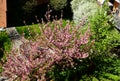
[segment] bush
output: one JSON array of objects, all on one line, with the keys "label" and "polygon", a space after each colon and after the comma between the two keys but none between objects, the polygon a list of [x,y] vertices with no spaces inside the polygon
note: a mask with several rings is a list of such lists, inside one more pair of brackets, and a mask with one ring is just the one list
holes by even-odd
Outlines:
[{"label": "bush", "polygon": [[59,10],[64,8],[67,4],[67,0],[50,0],[50,4],[53,9],[55,10]]},{"label": "bush", "polygon": [[37,0],[28,0],[26,1],[25,2],[25,3],[22,8],[23,9],[25,13],[32,13],[35,9],[35,8],[37,5]]},{"label": "bush", "polygon": [[89,16],[94,15],[94,14],[96,11],[98,6],[95,2],[95,0],[90,1],[92,0],[72,0],[71,3],[71,5],[73,13],[73,19],[76,24],[80,24],[79,23],[84,16]]},{"label": "bush", "polygon": [[93,32],[92,40],[93,38],[95,41],[94,54],[96,50],[96,52],[97,56],[98,54],[102,54],[106,55],[104,54],[109,54],[111,49],[119,45],[120,43],[119,38],[120,40],[120,34],[118,30],[116,29],[114,24],[113,21],[109,21],[113,18],[112,17],[111,15],[107,15],[106,10],[103,8],[101,9],[93,16],[89,18],[90,20],[91,31]]},{"label": "bush", "polygon": [[69,67],[74,67],[77,63],[73,60],[81,61],[89,56],[90,45],[88,44],[89,42],[90,32],[89,28],[86,30],[84,34],[81,34],[80,31],[81,27],[83,23],[79,26],[75,27],[71,26],[69,22],[63,27],[64,23],[63,25],[62,20],[54,20],[51,25],[49,21],[47,24],[45,24],[41,25],[40,28],[42,33],[40,38],[36,39],[36,41],[29,40],[31,41],[29,42],[24,42],[24,39],[23,41],[23,45],[21,45],[20,52],[20,54],[16,54],[19,52],[15,52],[18,50],[12,50],[11,53],[7,59],[7,61],[4,65],[3,67],[4,71],[3,70],[2,75],[8,77],[11,81],[16,79],[17,80],[25,81],[28,80],[32,81],[36,80],[40,80],[44,81],[47,79],[50,79],[50,77],[48,77],[46,78],[46,73],[48,73],[54,66],[55,65],[59,65],[61,66],[61,70],[66,68]]},{"label": "bush", "polygon": [[85,73],[81,76],[80,81],[87,81],[85,80],[90,81],[95,81],[93,80],[98,81],[112,81],[110,80],[115,81],[119,81],[120,79],[120,67],[119,69],[120,63],[119,64],[120,60],[120,59],[113,56],[111,57],[112,56],[108,57],[104,57],[101,55],[99,56],[97,56],[91,59],[92,60],[92,64],[91,65],[88,61],[90,60],[86,61],[86,65],[89,67],[85,68],[84,67],[84,71],[86,71],[86,73]]},{"label": "bush", "polygon": [[114,57],[110,58],[112,57],[106,57],[108,58],[104,57],[104,58],[101,56],[97,57],[96,57],[92,59],[88,59],[88,58],[81,61],[83,62],[76,62],[79,64],[74,68],[66,68],[61,70],[60,66],[55,66],[53,70],[50,72],[49,73],[49,74],[54,81],[110,81],[108,80],[112,81],[110,80],[114,81],[118,81],[120,80],[119,76],[120,78],[120,67],[119,69],[120,63],[119,64],[120,60],[118,58]]},{"label": "bush", "polygon": [[[86,73],[85,73],[81,76],[80,81],[93,80],[98,81],[107,81],[111,80],[116,81],[120,80],[120,73],[119,68],[120,70],[119,65],[120,65],[119,60],[120,62],[119,58],[116,57],[116,55],[112,54],[111,51],[114,47],[118,46],[120,43],[119,38],[120,40],[120,32],[116,29],[113,21],[110,20],[113,18],[111,15],[107,15],[106,8],[108,11],[108,8],[106,7],[102,7],[104,8],[99,8],[101,9],[96,12],[94,16],[90,17],[89,18],[89,24],[91,28],[91,32],[92,34],[91,39],[94,40],[94,45],[91,51],[91,55],[89,59],[85,61],[86,63],[86,68],[84,68],[84,72],[86,69]],[[81,70],[80,71],[81,73]]]}]

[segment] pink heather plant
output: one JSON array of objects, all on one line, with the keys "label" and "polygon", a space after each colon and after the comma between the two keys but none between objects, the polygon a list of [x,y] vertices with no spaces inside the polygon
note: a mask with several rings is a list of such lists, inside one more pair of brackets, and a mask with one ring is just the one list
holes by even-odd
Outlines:
[{"label": "pink heather plant", "polygon": [[48,22],[47,24],[44,24],[44,27],[40,27],[41,31],[43,32],[41,36],[35,41],[24,42],[24,38],[22,41],[23,41],[23,45],[21,45],[20,50],[19,48],[20,54],[16,54],[19,52],[15,52],[18,50],[12,50],[8,57],[7,56],[7,61],[4,65],[3,67],[4,71],[3,70],[2,75],[9,78],[9,81],[17,80],[24,81],[32,81],[33,79],[37,79],[37,81],[46,81],[46,73],[49,72],[55,64],[58,64],[65,67],[74,67],[74,59],[76,59],[80,60],[88,57],[89,55],[90,46],[88,45],[90,34],[90,29],[88,28],[83,35],[80,31],[81,27],[84,23],[83,21],[79,26],[72,26],[69,21],[64,28],[63,25],[62,20],[53,20],[53,22],[52,23]]},{"label": "pink heather plant", "polygon": [[[38,45],[40,45],[39,42],[28,42],[28,43],[21,46],[20,50],[21,54],[20,55],[16,54],[16,52],[14,49],[7,59],[7,61],[4,66],[3,69],[4,67],[4,72],[2,73],[3,75],[9,77],[10,79],[8,80],[12,81],[16,79],[19,79],[20,77],[20,81],[23,81],[30,80],[30,77],[28,76],[32,76],[30,74],[37,70],[38,72],[39,70],[39,74],[37,75],[34,74],[34,75],[37,79],[39,77],[39,78],[43,80],[41,81],[44,81],[44,78],[40,78],[41,77],[43,76],[45,72],[44,69],[47,69],[50,64],[53,61],[49,61],[51,58],[48,56],[46,56],[50,54],[48,48],[44,48],[43,46],[43,48]],[[38,75],[42,74],[42,76],[40,76]],[[47,63],[47,67],[46,65]]]}]

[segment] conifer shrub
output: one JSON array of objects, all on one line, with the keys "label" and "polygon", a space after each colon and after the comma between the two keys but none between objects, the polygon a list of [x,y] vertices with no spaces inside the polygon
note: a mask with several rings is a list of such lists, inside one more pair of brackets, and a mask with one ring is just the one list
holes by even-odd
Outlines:
[{"label": "conifer shrub", "polygon": [[108,55],[110,54],[112,49],[120,44],[120,39],[119,41],[120,37],[120,33],[116,28],[114,22],[115,21],[112,21],[113,16],[112,18],[112,16],[107,14],[106,9],[107,8],[102,7],[104,8],[102,8],[95,13],[95,15],[89,18],[91,29],[92,34],[93,32],[92,37],[92,39],[96,40],[95,41],[95,49],[94,49],[97,54],[97,55],[101,54],[106,55],[106,54]]},{"label": "conifer shrub", "polygon": [[[114,22],[113,20],[112,22],[112,15],[108,15],[107,13],[108,7],[105,6],[104,8],[104,6],[98,10],[94,15],[94,16],[89,17],[89,22],[91,29],[92,36],[91,37],[92,41],[94,38],[94,44],[91,51],[91,55],[89,59],[86,63],[88,65],[86,73],[82,75],[82,78],[81,76],[80,81],[85,81],[83,80],[87,81],[92,80],[100,81],[98,80],[102,81],[111,80],[116,81],[120,80],[120,74],[118,70],[120,69],[119,67],[120,63],[118,63],[120,60],[119,61],[119,56],[117,55],[113,52],[110,51],[114,48],[114,47],[119,46],[120,42],[119,40],[120,38],[120,33],[116,28]],[[116,69],[116,70],[114,69],[115,67]]]}]

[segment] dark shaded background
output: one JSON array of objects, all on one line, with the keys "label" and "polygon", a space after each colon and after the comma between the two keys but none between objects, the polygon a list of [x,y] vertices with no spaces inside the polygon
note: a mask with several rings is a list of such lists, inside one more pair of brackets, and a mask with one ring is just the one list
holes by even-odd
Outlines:
[{"label": "dark shaded background", "polygon": [[[23,21],[26,21],[27,24],[32,24],[32,22],[36,23],[35,15],[36,17],[37,15],[39,19],[44,18],[44,16],[48,8],[47,5],[50,3],[46,3],[39,5],[36,6],[34,11],[33,12],[28,14],[29,13],[25,13],[25,12],[22,8],[23,4],[24,6],[25,0],[8,0],[7,3],[7,26],[10,27],[16,26],[20,26],[24,25]],[[63,18],[66,19],[72,19],[72,11],[70,5],[70,1],[72,0],[68,0],[67,6],[63,9]],[[56,11],[52,10],[54,11],[50,14],[54,15],[58,15],[58,17],[60,17],[61,11],[62,10]]]}]

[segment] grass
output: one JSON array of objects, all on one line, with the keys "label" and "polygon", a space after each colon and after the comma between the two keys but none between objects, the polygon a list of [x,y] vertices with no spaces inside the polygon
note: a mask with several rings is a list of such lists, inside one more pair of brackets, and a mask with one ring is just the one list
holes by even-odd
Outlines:
[{"label": "grass", "polygon": [[[31,25],[19,26],[16,27],[16,28],[19,34],[22,35],[24,33],[25,38],[28,39],[36,38],[37,35],[41,35],[41,32],[40,27],[43,27],[45,25],[41,24],[35,24]],[[63,24],[62,22],[62,25],[64,28],[67,23],[67,22],[71,22],[69,23],[73,25],[75,24],[71,21],[67,20],[62,20]],[[50,22],[50,24],[48,25],[54,25],[54,22]],[[53,27],[54,27],[55,26],[53,26]]]},{"label": "grass", "polygon": [[40,29],[39,28],[39,24],[32,24],[34,25],[21,26],[16,27],[16,28],[18,32],[18,33],[22,35],[24,32],[25,36],[24,34],[25,38],[30,39],[34,37],[35,39],[36,34],[40,35],[41,33]]}]

